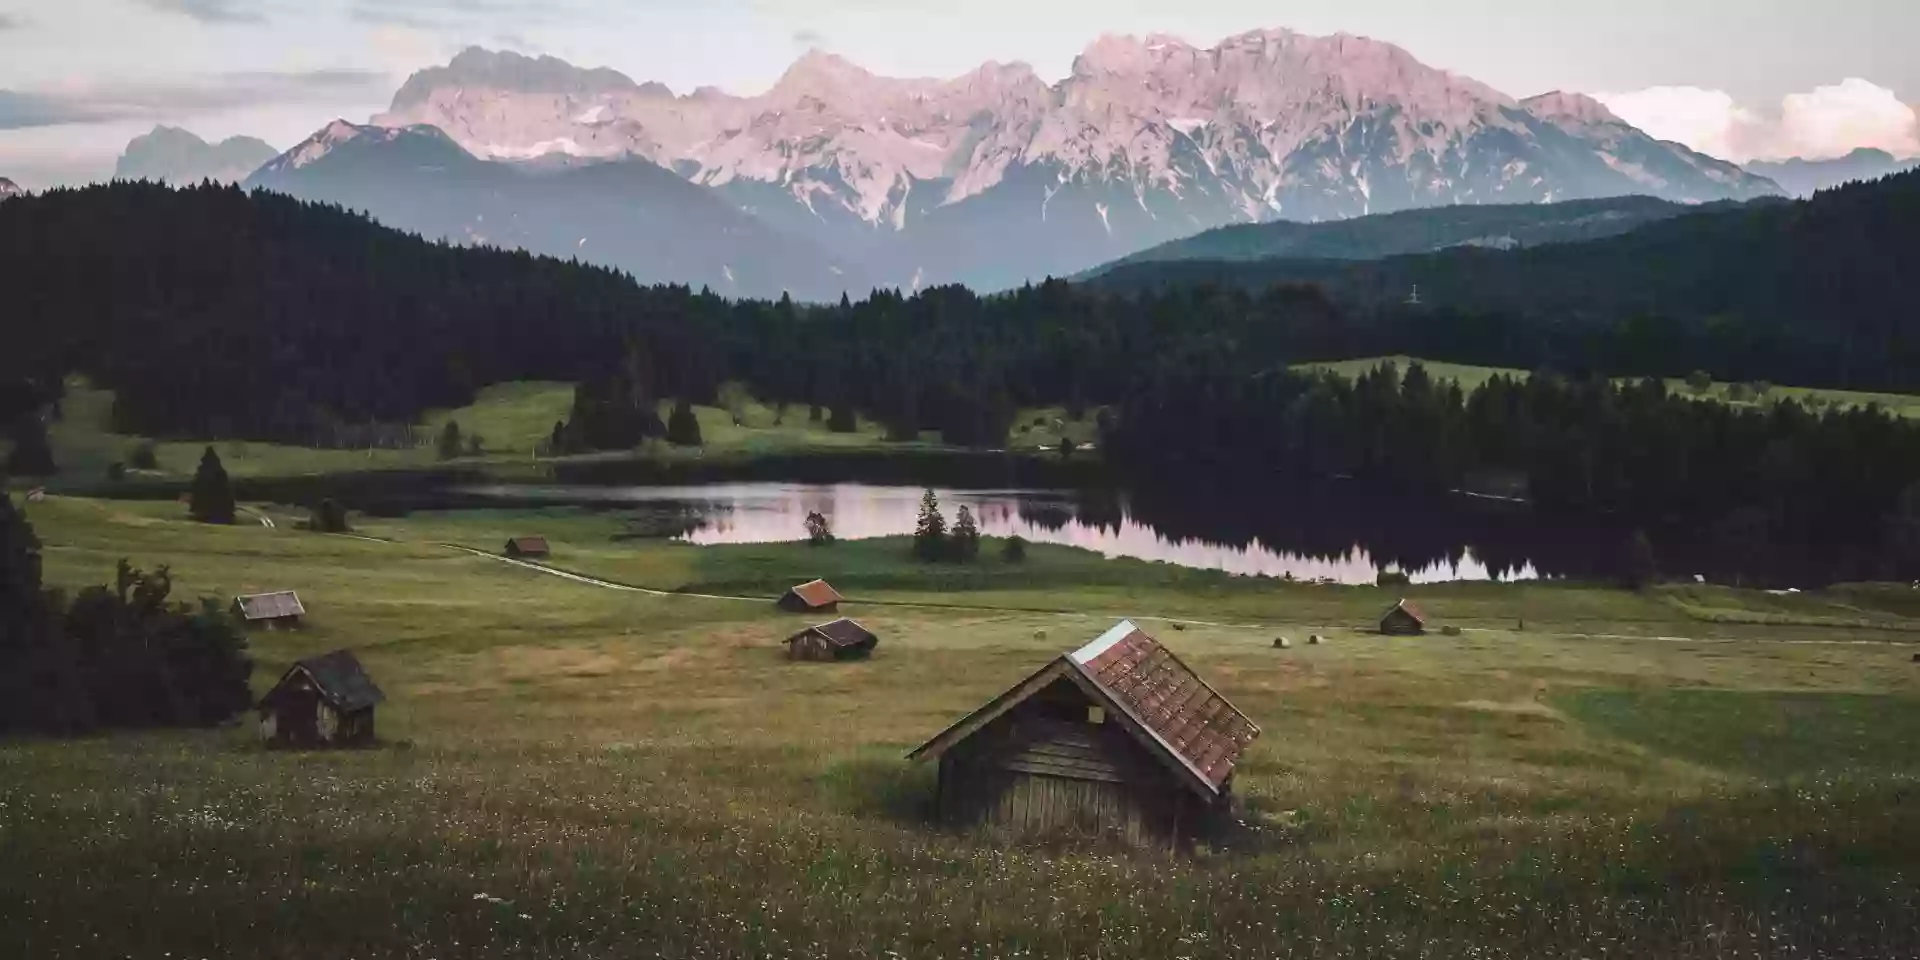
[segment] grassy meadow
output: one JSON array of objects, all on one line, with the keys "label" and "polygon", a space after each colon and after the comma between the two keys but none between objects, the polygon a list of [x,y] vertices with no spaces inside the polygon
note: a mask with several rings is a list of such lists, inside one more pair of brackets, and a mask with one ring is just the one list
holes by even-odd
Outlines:
[{"label": "grassy meadow", "polygon": [[[29,506],[51,581],[71,589],[108,578],[116,558],[172,566],[181,595],[298,588],[312,613],[303,630],[254,634],[257,691],[297,656],[352,646],[387,692],[376,750],[304,754],[261,751],[246,728],[0,744],[0,939],[17,957],[184,956],[323,957],[1693,957],[1912,956],[1920,946],[1920,663],[1920,614],[1905,591],[1866,587],[1787,597],[1695,586],[1637,594],[1568,585],[1438,585],[1408,591],[1462,636],[1382,639],[1364,628],[1392,598],[1376,588],[1283,585],[1035,546],[1026,564],[1006,564],[991,543],[976,570],[913,564],[899,541],[702,548],[622,536],[632,518],[577,510],[433,514],[358,523],[377,542],[254,525],[216,528],[185,522],[178,505],[53,497]],[[1191,857],[1094,847],[1024,847],[938,829],[925,820],[933,773],[901,759],[908,749],[1121,615],[1138,616],[1264,728],[1236,776],[1245,826]],[[787,664],[779,640],[803,622],[764,603],[653,595],[584,585],[439,545],[486,548],[531,529],[554,538],[554,566],[669,591],[765,596],[812,574],[832,577],[882,642],[873,661],[847,665]],[[1313,632],[1331,642],[1276,651],[1271,639]]]}]

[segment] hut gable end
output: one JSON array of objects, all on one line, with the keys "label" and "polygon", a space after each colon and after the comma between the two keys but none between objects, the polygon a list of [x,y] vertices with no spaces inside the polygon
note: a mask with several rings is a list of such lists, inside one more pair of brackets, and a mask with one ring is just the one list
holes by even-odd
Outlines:
[{"label": "hut gable end", "polygon": [[535,536],[512,537],[506,544],[503,551],[508,557],[547,557],[552,553],[546,537]]}]

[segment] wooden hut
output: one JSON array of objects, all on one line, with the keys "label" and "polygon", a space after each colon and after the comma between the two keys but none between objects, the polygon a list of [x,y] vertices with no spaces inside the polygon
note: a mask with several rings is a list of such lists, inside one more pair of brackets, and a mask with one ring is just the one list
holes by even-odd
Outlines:
[{"label": "wooden hut", "polygon": [[836,613],[838,605],[844,598],[826,581],[818,579],[789,588],[775,603],[778,607],[789,612]]},{"label": "wooden hut", "polygon": [[234,612],[249,626],[262,625],[273,628],[298,626],[306,611],[295,591],[280,591],[276,592],[236,597],[233,606]]},{"label": "wooden hut", "polygon": [[524,536],[508,539],[503,550],[504,555],[511,558],[530,558],[541,559],[549,557],[551,553],[550,546],[546,538],[538,536]]},{"label": "wooden hut", "polygon": [[385,698],[354,655],[346,649],[298,661],[258,703],[260,738],[271,745],[298,747],[348,746],[369,744],[375,737],[374,707]]},{"label": "wooden hut", "polygon": [[1180,846],[1206,830],[1229,807],[1233,771],[1240,755],[1259,734],[1259,728],[1165,647],[1130,622],[1122,622],[1086,646],[1060,657],[909,754],[911,759],[939,761],[937,806],[943,820],[960,826],[984,826],[1017,834],[1110,837],[1143,846]]},{"label": "wooden hut", "polygon": [[1427,619],[1422,610],[1410,601],[1402,599],[1382,616],[1379,629],[1382,635],[1409,636],[1423,635],[1426,629]]},{"label": "wooden hut", "polygon": [[843,618],[831,622],[810,627],[787,638],[788,658],[796,660],[835,661],[866,658],[877,645],[877,636],[854,620]]}]

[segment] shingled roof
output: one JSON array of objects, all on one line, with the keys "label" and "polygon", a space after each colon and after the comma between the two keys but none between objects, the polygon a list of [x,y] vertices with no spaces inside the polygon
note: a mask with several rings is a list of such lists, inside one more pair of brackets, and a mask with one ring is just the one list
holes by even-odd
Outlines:
[{"label": "shingled roof", "polygon": [[1402,599],[1382,616],[1389,615],[1396,611],[1404,611],[1417,622],[1423,625],[1428,621],[1422,610],[1410,600]]},{"label": "shingled roof", "polygon": [[510,538],[505,548],[505,552],[541,556],[550,555],[550,546],[546,538],[542,536],[522,536]]},{"label": "shingled roof", "polygon": [[341,712],[352,712],[372,706],[384,700],[384,694],[371,679],[353,653],[345,649],[297,661],[283,676],[280,682],[260,700],[263,709],[278,690],[302,672],[309,678],[315,692]]},{"label": "shingled roof", "polygon": [[1244,749],[1259,735],[1259,728],[1164,646],[1129,621],[1123,621],[1086,646],[1060,657],[1000,697],[942,732],[909,755],[916,760],[938,755],[1063,675],[1124,720],[1122,726],[1202,795],[1219,795]]},{"label": "shingled roof", "polygon": [[251,621],[272,620],[303,616],[306,612],[296,593],[292,591],[277,592],[236,597],[235,607],[244,620]]},{"label": "shingled roof", "polygon": [[844,599],[833,587],[823,580],[816,579],[790,588],[789,593],[797,597],[810,609],[816,609],[839,603]]}]

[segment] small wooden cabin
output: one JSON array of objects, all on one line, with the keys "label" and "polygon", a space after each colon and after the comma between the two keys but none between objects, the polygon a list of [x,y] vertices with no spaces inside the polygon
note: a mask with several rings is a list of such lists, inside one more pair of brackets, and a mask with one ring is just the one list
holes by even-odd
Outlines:
[{"label": "small wooden cabin", "polygon": [[826,581],[817,579],[791,588],[775,602],[780,609],[790,612],[836,613],[838,605],[844,598]]},{"label": "small wooden cabin", "polygon": [[1403,599],[1385,613],[1380,622],[1380,633],[1384,635],[1401,636],[1415,636],[1424,635],[1428,621],[1422,610],[1410,601]]},{"label": "small wooden cabin", "polygon": [[943,820],[959,826],[982,826],[1015,834],[1114,838],[1139,846],[1182,846],[1207,830],[1230,808],[1232,777],[1238,758],[1260,732],[1257,726],[1160,643],[1130,622],[1122,622],[1086,646],[1062,656],[912,752],[909,759],[939,762],[937,807]]},{"label": "small wooden cabin", "polygon": [[511,558],[548,558],[552,552],[546,538],[538,536],[512,537],[506,544],[503,550],[504,555]]},{"label": "small wooden cabin", "polygon": [[789,660],[831,661],[868,658],[877,644],[877,636],[854,620],[843,618],[831,622],[811,627],[787,638]]},{"label": "small wooden cabin", "polygon": [[262,625],[273,628],[298,626],[306,611],[295,591],[280,591],[276,592],[236,597],[233,606],[234,612],[249,626]]},{"label": "small wooden cabin", "polygon": [[342,650],[298,661],[259,702],[259,730],[262,740],[272,745],[294,747],[356,746],[371,743],[375,737],[374,709],[385,697],[350,651]]}]

